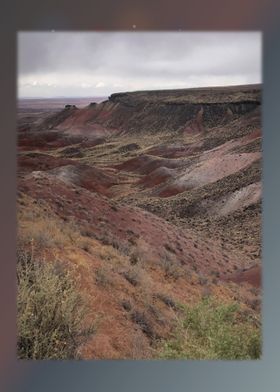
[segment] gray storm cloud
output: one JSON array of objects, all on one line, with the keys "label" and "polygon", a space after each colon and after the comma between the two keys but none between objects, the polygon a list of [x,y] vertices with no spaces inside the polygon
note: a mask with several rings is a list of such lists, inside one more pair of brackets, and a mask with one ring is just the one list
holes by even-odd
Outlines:
[{"label": "gray storm cloud", "polygon": [[206,86],[257,83],[261,83],[261,32],[239,32],[235,33],[215,32],[192,33],[188,32],[94,32],[20,32],[18,36],[18,97],[93,96],[106,96],[114,92],[153,89],[182,88]]}]

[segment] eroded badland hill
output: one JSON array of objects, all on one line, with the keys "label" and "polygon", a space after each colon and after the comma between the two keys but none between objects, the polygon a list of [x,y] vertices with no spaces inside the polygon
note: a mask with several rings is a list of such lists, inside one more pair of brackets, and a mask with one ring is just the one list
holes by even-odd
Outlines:
[{"label": "eroded badland hill", "polygon": [[261,85],[135,92],[114,94],[101,103],[90,102],[85,108],[72,105],[44,116],[34,113],[31,121],[19,114],[18,151],[18,223],[19,247],[48,262],[57,260],[63,268],[72,270],[80,292],[90,306],[90,311],[83,322],[95,324],[95,331],[78,349],[81,358],[156,358],[162,355],[164,343],[174,341],[183,312],[182,307],[198,304],[203,298],[212,297],[223,303],[237,303],[240,308],[237,319],[233,323],[246,322],[253,332],[259,328],[261,286],[260,282],[261,218]]}]

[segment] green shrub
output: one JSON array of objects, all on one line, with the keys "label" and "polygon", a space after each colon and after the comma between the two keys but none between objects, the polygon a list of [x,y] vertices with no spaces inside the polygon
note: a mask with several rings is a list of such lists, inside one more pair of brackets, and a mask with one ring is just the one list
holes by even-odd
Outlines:
[{"label": "green shrub", "polygon": [[236,359],[259,359],[261,354],[261,337],[259,323],[247,316],[245,318],[236,303],[228,304],[221,304],[211,298],[206,298],[196,305],[184,307],[184,315],[183,319],[177,322],[176,331],[171,339],[164,342],[160,349],[160,357],[166,359]]},{"label": "green shrub", "polygon": [[65,272],[62,267],[55,263],[51,263],[33,259],[32,255],[20,251],[18,255],[17,272],[18,294],[17,300],[18,312],[18,340],[17,345],[19,359],[70,359],[79,358],[77,349],[94,331],[93,327],[85,328],[83,324],[87,310],[87,306],[78,292],[72,279],[69,272]]}]

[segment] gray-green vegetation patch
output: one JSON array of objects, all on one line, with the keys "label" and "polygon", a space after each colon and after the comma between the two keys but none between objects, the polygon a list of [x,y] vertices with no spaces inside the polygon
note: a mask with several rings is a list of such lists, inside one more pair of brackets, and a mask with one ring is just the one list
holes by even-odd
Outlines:
[{"label": "gray-green vegetation patch", "polygon": [[182,306],[183,312],[183,317],[179,318],[175,326],[173,335],[169,340],[163,341],[160,351],[160,357],[164,359],[217,359],[224,360],[259,359],[261,355],[261,336],[259,328],[260,320],[253,314],[246,312],[242,312],[238,304],[233,302],[228,304],[220,303],[212,298],[207,298],[193,306]]},{"label": "gray-green vegetation patch", "polygon": [[64,270],[58,263],[50,263],[43,260],[39,260],[34,258],[33,254],[18,251],[17,272],[18,293],[17,300],[18,311],[17,315],[18,325],[17,351],[19,359],[75,359],[79,358],[78,348],[83,343],[91,336],[95,329],[94,326],[85,327],[84,323],[85,317],[90,310],[84,301],[69,271]]}]

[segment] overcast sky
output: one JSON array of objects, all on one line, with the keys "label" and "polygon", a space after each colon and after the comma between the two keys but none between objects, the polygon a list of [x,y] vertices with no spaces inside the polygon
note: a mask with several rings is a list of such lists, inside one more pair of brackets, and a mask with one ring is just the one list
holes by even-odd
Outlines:
[{"label": "overcast sky", "polygon": [[18,97],[72,97],[107,96],[114,92],[127,91],[194,87],[261,83],[261,33],[257,32],[242,33],[208,32],[199,33],[177,32],[100,32],[96,33],[72,32],[22,32],[18,34]]}]

